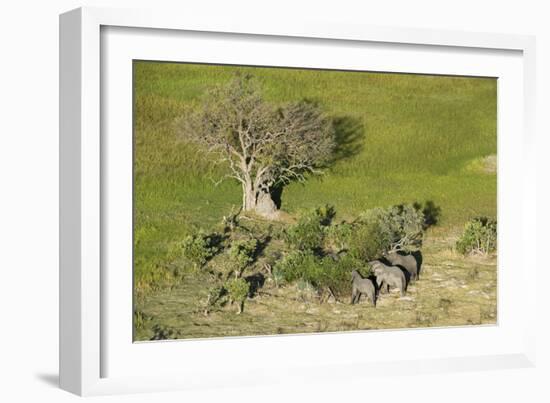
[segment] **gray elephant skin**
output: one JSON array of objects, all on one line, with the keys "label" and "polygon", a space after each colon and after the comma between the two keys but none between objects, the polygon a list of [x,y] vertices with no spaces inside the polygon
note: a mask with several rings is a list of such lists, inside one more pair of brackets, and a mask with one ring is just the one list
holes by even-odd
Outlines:
[{"label": "gray elephant skin", "polygon": [[405,275],[399,267],[395,266],[389,266],[379,261],[368,262],[373,268],[376,277],[376,281],[379,287],[380,291],[382,291],[383,287],[395,287],[399,289],[401,296],[404,296],[406,291],[406,280]]},{"label": "gray elephant skin", "polygon": [[351,305],[359,302],[362,295],[366,295],[371,302],[374,307],[376,307],[376,289],[373,283],[370,279],[364,278],[361,275],[357,270],[353,270],[351,274],[352,278],[352,294]]},{"label": "gray elephant skin", "polygon": [[401,254],[397,252],[391,252],[383,256],[393,266],[399,266],[405,269],[409,274],[411,281],[415,281],[419,278],[418,266],[416,258],[411,254]]}]

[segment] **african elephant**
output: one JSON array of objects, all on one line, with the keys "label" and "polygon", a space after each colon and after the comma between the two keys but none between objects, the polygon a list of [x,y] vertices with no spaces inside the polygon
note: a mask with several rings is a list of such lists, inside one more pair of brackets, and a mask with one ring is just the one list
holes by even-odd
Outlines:
[{"label": "african elephant", "polygon": [[393,266],[399,266],[405,269],[409,273],[410,281],[416,281],[419,276],[418,266],[416,258],[411,254],[404,254],[397,252],[391,252],[383,256]]},{"label": "african elephant", "polygon": [[357,270],[353,270],[351,274],[352,280],[352,294],[351,305],[360,302],[360,298],[364,293],[369,299],[375,308],[376,306],[376,290],[374,285],[370,279],[364,278],[361,275]]},{"label": "african elephant", "polygon": [[379,261],[368,262],[373,268],[376,277],[376,281],[378,285],[380,290],[382,290],[384,286],[386,287],[395,287],[399,289],[401,296],[404,296],[406,289],[406,280],[405,276],[403,272],[399,267],[395,266],[388,266],[383,263]]}]

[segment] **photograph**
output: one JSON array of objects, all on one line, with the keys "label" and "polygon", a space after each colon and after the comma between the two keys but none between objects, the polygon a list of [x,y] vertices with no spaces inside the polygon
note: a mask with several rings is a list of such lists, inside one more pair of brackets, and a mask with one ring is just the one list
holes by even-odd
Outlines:
[{"label": "photograph", "polygon": [[206,64],[133,60],[133,313],[133,342],[211,338],[490,325],[497,325],[497,78],[284,67]]}]

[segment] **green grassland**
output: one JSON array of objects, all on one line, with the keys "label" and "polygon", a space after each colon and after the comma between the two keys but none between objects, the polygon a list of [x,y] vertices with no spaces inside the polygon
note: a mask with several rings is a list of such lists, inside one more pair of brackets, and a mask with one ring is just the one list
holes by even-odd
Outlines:
[{"label": "green grassland", "polygon": [[[150,339],[154,326],[173,329],[177,337],[198,337],[321,331],[492,323],[496,320],[496,260],[494,256],[483,259],[460,257],[452,251],[453,241],[467,220],[479,215],[496,216],[496,79],[356,72],[220,66],[145,62],[134,62],[134,265],[136,324],[135,340]],[[363,304],[358,307],[336,302],[314,306],[310,300],[289,288],[278,288],[267,282],[265,290],[247,304],[244,315],[234,315],[221,311],[204,318],[197,310],[197,301],[204,297],[206,277],[200,273],[192,273],[183,266],[177,245],[186,235],[219,225],[221,218],[241,203],[241,188],[236,182],[227,181],[215,186],[213,182],[223,176],[223,168],[212,164],[204,153],[175,136],[174,121],[187,110],[198,106],[201,96],[208,87],[229,80],[238,71],[252,73],[260,82],[266,99],[276,104],[307,98],[319,102],[330,116],[342,122],[342,130],[353,142],[353,152],[326,170],[324,175],[284,187],[281,208],[291,216],[301,209],[328,204],[335,206],[338,220],[350,219],[366,209],[402,203],[433,201],[441,210],[440,222],[428,231],[424,248],[425,276],[411,288],[411,300],[389,297],[375,310]]]}]

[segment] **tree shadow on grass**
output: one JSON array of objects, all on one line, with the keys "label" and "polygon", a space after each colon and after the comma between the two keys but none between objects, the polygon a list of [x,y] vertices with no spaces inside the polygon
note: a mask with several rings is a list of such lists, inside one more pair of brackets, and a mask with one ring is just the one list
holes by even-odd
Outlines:
[{"label": "tree shadow on grass", "polygon": [[[357,155],[364,149],[364,125],[359,119],[348,116],[338,116],[331,119],[335,146],[331,155],[326,162],[326,168],[342,160],[348,159]],[[286,184],[278,184],[270,189],[271,197],[278,209],[281,209],[282,203],[282,195]]]},{"label": "tree shadow on grass", "polygon": [[437,206],[432,200],[428,200],[424,203],[416,202],[413,205],[416,209],[422,212],[424,217],[423,230],[426,230],[431,227],[437,225],[440,219],[441,215],[441,207]]},{"label": "tree shadow on grass", "polygon": [[340,116],[332,119],[332,124],[334,132],[335,147],[329,163],[333,164],[341,160],[347,159],[357,155],[364,149],[364,125],[359,119],[347,116]]},{"label": "tree shadow on grass", "polygon": [[252,298],[256,295],[259,290],[260,289],[264,286],[265,280],[265,276],[261,273],[255,273],[253,274],[245,277],[245,281],[249,284],[249,297]]}]

